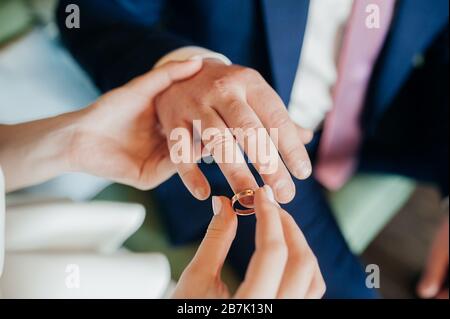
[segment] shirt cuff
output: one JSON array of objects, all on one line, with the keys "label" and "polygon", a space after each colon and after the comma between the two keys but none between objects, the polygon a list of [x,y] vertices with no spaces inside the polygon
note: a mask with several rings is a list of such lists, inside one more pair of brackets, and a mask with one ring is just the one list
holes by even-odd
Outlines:
[{"label": "shirt cuff", "polygon": [[231,65],[232,63],[227,57],[222,54],[200,47],[193,46],[183,47],[175,50],[167,54],[160,59],[155,65],[156,68],[169,62],[176,61],[198,60],[209,59],[216,59],[222,62],[227,65]]}]

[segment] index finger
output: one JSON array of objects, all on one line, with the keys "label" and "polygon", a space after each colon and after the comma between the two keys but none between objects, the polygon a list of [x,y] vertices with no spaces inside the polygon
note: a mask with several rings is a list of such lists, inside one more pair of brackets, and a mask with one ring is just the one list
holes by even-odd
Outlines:
[{"label": "index finger", "polygon": [[275,298],[277,294],[287,260],[287,250],[280,218],[279,207],[275,202],[272,190],[267,185],[255,191],[255,211],[257,220],[256,227],[256,239],[255,237],[256,248],[247,270],[244,282],[239,288],[236,294],[237,298]]},{"label": "index finger", "polygon": [[204,273],[205,272],[215,275],[219,274],[235,236],[237,225],[237,217],[232,208],[230,200],[224,197],[213,197],[213,204],[214,216],[208,228],[207,232],[198,249],[189,267],[191,270],[194,268]]}]

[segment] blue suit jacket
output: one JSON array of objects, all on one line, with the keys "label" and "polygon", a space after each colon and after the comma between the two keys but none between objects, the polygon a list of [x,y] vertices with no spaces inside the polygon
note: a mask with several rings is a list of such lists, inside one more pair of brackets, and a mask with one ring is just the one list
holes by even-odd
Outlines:
[{"label": "blue suit jacket", "polygon": [[[58,19],[63,40],[101,89],[105,91],[118,86],[150,69],[159,58],[177,48],[188,45],[202,46],[224,54],[235,63],[245,65],[259,70],[287,104],[297,69],[308,12],[309,0],[79,0],[61,0],[58,12]],[[430,146],[430,151],[436,151],[435,157],[448,157],[448,26],[449,0],[397,0],[397,8],[391,29],[375,68],[367,95],[365,112],[362,121],[367,138],[375,138],[382,133],[383,129],[401,122],[410,127],[409,140],[421,139]],[[67,29],[64,24],[67,14],[64,9],[69,2],[79,4],[81,12],[81,29]],[[398,117],[393,123],[382,123],[383,116],[391,109],[401,109],[409,114]],[[433,128],[425,140],[422,133],[417,134],[417,127]],[[441,130],[436,133],[436,124],[447,121]],[[409,146],[417,151],[417,141]]]}]

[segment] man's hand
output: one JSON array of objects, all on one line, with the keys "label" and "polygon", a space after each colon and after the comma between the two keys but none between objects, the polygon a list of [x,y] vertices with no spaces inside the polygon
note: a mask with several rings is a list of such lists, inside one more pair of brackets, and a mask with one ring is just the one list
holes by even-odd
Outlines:
[{"label": "man's hand", "polygon": [[71,150],[69,159],[71,170],[85,172],[143,189],[154,188],[176,173],[176,169],[170,159],[167,143],[159,125],[155,111],[154,100],[156,96],[176,82],[190,77],[200,70],[202,61],[190,61],[179,63],[170,63],[154,70],[103,96],[91,106],[80,112],[76,112],[68,115],[77,118],[69,121],[77,123],[71,135]]},{"label": "man's hand", "polygon": [[[305,180],[311,173],[311,165],[304,144],[311,140],[313,134],[296,126],[290,119],[285,106],[278,95],[265,81],[259,73],[251,69],[233,65],[228,66],[216,60],[206,59],[200,72],[190,79],[173,85],[156,100],[156,111],[171,150],[176,143],[169,136],[174,129],[184,128],[192,132],[193,120],[201,120],[202,129],[213,128],[218,129],[221,133],[213,137],[212,147],[208,150],[218,164],[234,192],[238,192],[247,189],[256,189],[258,186],[246,163],[241,161],[225,162],[219,157],[217,150],[239,149],[238,145],[245,151],[265,182],[274,189],[277,201],[284,203],[289,202],[295,196],[295,187],[288,170],[297,178]],[[210,193],[210,185],[194,161],[189,163],[184,162],[176,164],[177,170],[184,183],[195,197],[202,200],[206,199]],[[269,142],[271,149],[275,147],[266,133],[272,128],[278,129],[278,149],[283,159],[284,164],[275,148],[275,155],[270,165],[275,168],[274,173],[264,174],[265,165],[258,156],[252,156],[248,149],[256,144]],[[229,137],[229,129],[241,129],[245,132],[254,132],[264,130],[265,141],[257,141],[256,135],[233,136]],[[203,145],[208,144],[202,135]],[[192,145],[200,142],[191,140]]]},{"label": "man's hand", "polygon": [[449,288],[445,286],[445,280],[448,279],[449,253],[449,221],[446,217],[437,233],[433,242],[426,266],[425,272],[417,288],[419,296],[423,298],[428,298],[449,299]]},{"label": "man's hand", "polygon": [[[245,278],[233,298],[260,298],[317,299],[322,297],[326,288],[316,259],[301,231],[292,217],[275,203],[272,191],[266,186],[257,190],[255,195],[256,233],[255,242],[256,248],[248,267]],[[221,280],[221,270],[231,245],[234,239],[237,227],[237,217],[231,206],[230,199],[223,197],[214,197],[213,202],[214,215],[206,234],[195,256],[182,275],[172,298],[186,299],[199,298],[228,298],[232,296],[225,284]]]}]

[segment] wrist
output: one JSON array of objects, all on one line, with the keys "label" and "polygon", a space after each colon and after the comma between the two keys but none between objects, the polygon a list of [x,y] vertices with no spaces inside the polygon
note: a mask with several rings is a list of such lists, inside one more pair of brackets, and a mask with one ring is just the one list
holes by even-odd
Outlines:
[{"label": "wrist", "polygon": [[72,170],[70,157],[73,152],[72,146],[72,142],[77,123],[75,113],[70,113],[51,118],[13,125],[2,126],[2,137],[0,140],[0,161],[5,173],[6,185],[7,190],[11,191],[43,182],[65,172]]},{"label": "wrist", "polygon": [[[74,164],[73,158],[77,153],[75,140],[79,129],[79,112],[73,112],[60,115],[39,121],[28,123],[28,127],[30,138],[25,137],[22,141],[25,148],[29,151],[30,157],[33,161],[32,165],[37,168],[43,178],[47,179],[52,178],[67,172],[76,171]],[[32,132],[35,132],[33,137],[31,137]]]},{"label": "wrist", "polygon": [[47,135],[47,143],[53,143],[58,144],[49,153],[49,162],[56,166],[59,171],[56,173],[73,172],[78,171],[77,159],[78,155],[78,145],[77,141],[80,130],[80,115],[76,112],[61,115],[54,118],[55,123],[55,127],[50,130]]},{"label": "wrist", "polygon": [[85,124],[89,108],[80,111],[64,114],[59,117],[57,122],[61,123],[52,139],[61,141],[61,146],[53,152],[55,154],[54,158],[63,172],[83,172],[83,166],[80,160],[83,156],[82,155],[83,146],[88,142],[88,136],[87,124]]}]

